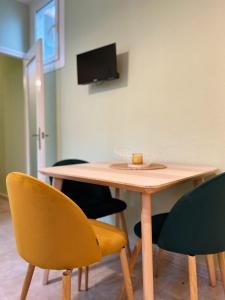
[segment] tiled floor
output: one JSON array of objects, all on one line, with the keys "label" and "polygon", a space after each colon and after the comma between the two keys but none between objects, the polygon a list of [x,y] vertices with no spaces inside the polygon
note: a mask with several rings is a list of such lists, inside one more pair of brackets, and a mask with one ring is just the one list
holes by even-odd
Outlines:
[{"label": "tiled floor", "polygon": [[[21,289],[27,264],[19,257],[16,251],[8,205],[8,201],[0,199],[0,300],[15,300],[19,299]],[[91,267],[89,284],[90,288],[88,292],[77,292],[77,276],[75,271],[72,282],[72,300],[99,300],[108,299],[112,300],[116,298],[117,293],[122,283],[122,276],[120,270],[119,259],[115,256],[106,259],[101,263]],[[188,287],[187,266],[185,256],[170,254],[168,253],[162,258],[160,274],[155,281],[155,296],[156,300],[169,300],[188,299]],[[61,299],[61,272],[55,271],[51,271],[50,277],[52,282],[46,286],[41,285],[43,273],[41,269],[36,269],[27,299],[38,300],[56,300]],[[217,288],[209,288],[207,275],[205,266],[201,264],[198,267],[198,271],[199,300],[221,300],[225,298],[221,282],[219,280]],[[136,299],[142,299],[141,260],[140,258],[133,276]]]}]

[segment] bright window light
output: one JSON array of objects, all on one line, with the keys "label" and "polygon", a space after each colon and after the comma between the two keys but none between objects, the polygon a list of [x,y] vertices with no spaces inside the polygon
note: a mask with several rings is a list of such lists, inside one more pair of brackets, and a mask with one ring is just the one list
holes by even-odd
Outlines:
[{"label": "bright window light", "polygon": [[56,0],[52,0],[38,10],[35,15],[35,41],[42,37],[43,45],[43,56],[44,64],[47,64],[52,62],[58,59],[59,54],[58,51],[58,40],[57,11]]}]

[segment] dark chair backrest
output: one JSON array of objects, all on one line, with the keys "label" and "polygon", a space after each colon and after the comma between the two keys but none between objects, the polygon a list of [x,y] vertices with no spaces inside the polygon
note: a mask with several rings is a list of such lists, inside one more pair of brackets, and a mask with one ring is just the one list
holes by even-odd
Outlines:
[{"label": "dark chair backrest", "polygon": [[189,255],[208,254],[218,253],[224,251],[225,251],[225,173],[222,173],[203,183],[181,197],[179,201],[175,204],[164,224],[159,237],[158,245],[164,249],[175,252]]},{"label": "dark chair backrest", "polygon": [[[67,180],[63,180],[62,192],[65,194],[81,207],[87,206],[95,204],[99,204],[103,201],[111,200],[112,198],[110,190],[108,187],[87,183],[75,181]],[[52,166],[60,166],[74,164],[78,164],[87,163],[87,161],[75,159],[66,159],[57,162]],[[50,183],[52,181],[51,177],[50,179]]]}]

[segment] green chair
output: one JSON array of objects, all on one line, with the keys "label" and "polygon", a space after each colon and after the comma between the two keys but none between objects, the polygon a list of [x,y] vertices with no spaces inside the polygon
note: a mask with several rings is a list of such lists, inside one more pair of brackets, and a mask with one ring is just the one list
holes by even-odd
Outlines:
[{"label": "green chair", "polygon": [[[152,217],[152,233],[153,243],[157,244],[161,250],[162,249],[180,254],[184,254],[188,256],[190,295],[191,300],[198,300],[196,260],[196,255],[209,255],[213,258],[212,254],[217,254],[223,283],[225,291],[225,260],[224,258],[225,244],[225,172],[203,183],[181,197],[169,213],[160,214]],[[136,244],[135,250],[132,255],[130,269],[133,269],[138,253],[141,248],[141,243],[139,238]],[[141,239],[141,223],[139,222],[134,227],[134,232]]]}]

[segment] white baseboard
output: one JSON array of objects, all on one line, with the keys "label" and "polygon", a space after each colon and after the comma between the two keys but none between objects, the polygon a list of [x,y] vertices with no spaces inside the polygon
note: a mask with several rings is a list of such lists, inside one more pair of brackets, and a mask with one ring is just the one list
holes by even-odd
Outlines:
[{"label": "white baseboard", "polygon": [[7,199],[8,199],[8,195],[4,193],[2,193],[0,191],[0,198]]},{"label": "white baseboard", "polygon": [[24,52],[11,49],[4,47],[0,47],[0,54],[3,54],[8,55],[14,57],[23,59],[25,57],[25,53]]}]

